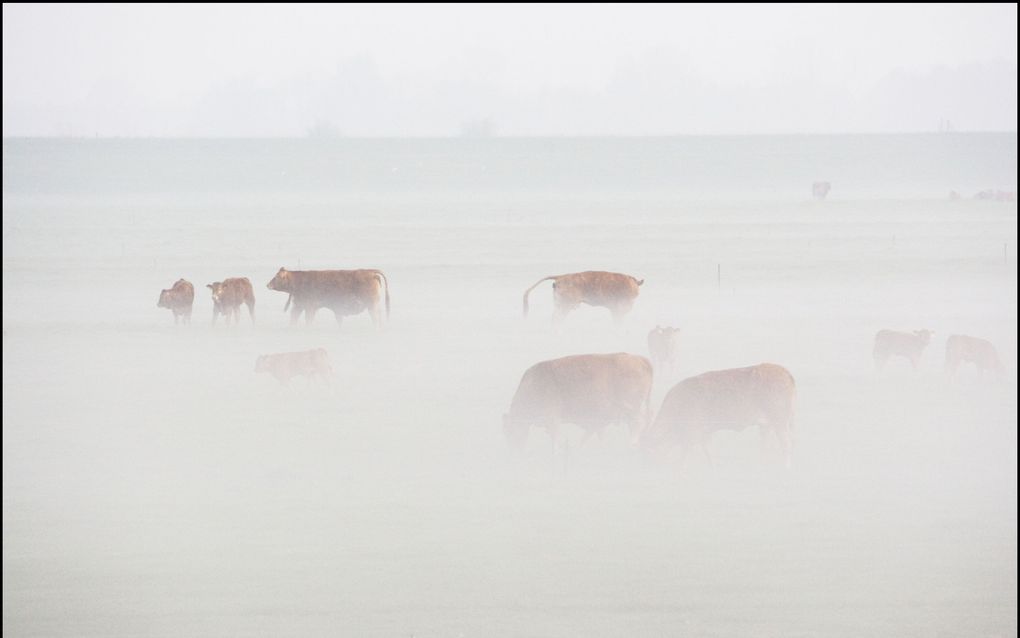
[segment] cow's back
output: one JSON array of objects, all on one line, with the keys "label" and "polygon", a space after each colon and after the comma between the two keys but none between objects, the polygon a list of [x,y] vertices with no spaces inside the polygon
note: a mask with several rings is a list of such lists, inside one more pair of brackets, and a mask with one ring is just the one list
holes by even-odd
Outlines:
[{"label": "cow's back", "polygon": [[587,422],[598,422],[618,417],[620,412],[631,408],[639,409],[641,400],[646,400],[651,387],[652,365],[645,357],[623,353],[605,355],[576,355],[538,363],[526,371],[511,406],[511,414],[522,419],[534,418],[557,419]]}]

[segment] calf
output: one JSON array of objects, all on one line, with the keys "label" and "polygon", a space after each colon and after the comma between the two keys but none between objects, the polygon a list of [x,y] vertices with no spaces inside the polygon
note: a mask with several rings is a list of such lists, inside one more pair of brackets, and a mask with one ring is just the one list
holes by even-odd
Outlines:
[{"label": "calf", "polygon": [[190,324],[194,297],[194,289],[192,284],[182,278],[175,282],[171,289],[162,289],[157,306],[158,307],[171,309],[176,324],[180,321],[184,323]]},{"label": "calf", "polygon": [[326,349],[321,348],[313,350],[272,354],[259,356],[256,361],[255,369],[256,373],[268,372],[284,385],[288,385],[291,378],[302,375],[306,376],[310,379],[316,375],[328,384],[331,382],[332,370]]},{"label": "calf", "polygon": [[908,359],[915,370],[925,349],[929,343],[934,332],[924,329],[911,332],[904,332],[889,330],[882,330],[876,333],[873,348],[873,356],[876,368],[881,370],[891,356],[900,356]]},{"label": "calf", "polygon": [[241,278],[229,278],[221,282],[214,282],[206,286],[212,291],[212,297],[214,304],[212,323],[215,327],[216,320],[220,314],[224,315],[228,326],[233,316],[235,323],[239,323],[240,306],[243,302],[248,308],[252,323],[254,323],[254,307],[255,301],[251,282],[246,277]]},{"label": "calf", "polygon": [[980,372],[990,371],[998,377],[1002,376],[1002,365],[995,347],[991,342],[983,339],[962,335],[951,335],[946,341],[945,369],[951,376],[955,376],[960,363],[967,362],[974,363]]}]

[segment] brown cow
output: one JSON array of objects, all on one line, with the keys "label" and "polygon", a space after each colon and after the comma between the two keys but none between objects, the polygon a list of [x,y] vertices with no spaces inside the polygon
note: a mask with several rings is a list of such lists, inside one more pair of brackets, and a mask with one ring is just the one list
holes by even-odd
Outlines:
[{"label": "brown cow", "polygon": [[190,325],[194,296],[194,289],[192,284],[182,278],[173,284],[172,289],[162,289],[157,306],[158,307],[171,309],[175,320],[175,325],[180,321]]},{"label": "brown cow", "polygon": [[214,282],[206,286],[211,289],[214,304],[212,324],[215,326],[217,318],[221,314],[225,316],[226,324],[230,324],[231,316],[239,325],[239,309],[242,303],[247,305],[252,322],[255,322],[254,309],[255,301],[252,284],[247,277],[229,278],[221,282]]},{"label": "brown cow", "polygon": [[585,430],[584,441],[592,434],[600,434],[605,427],[615,423],[627,423],[634,438],[648,424],[653,372],[651,364],[645,357],[623,353],[576,355],[540,362],[530,367],[524,374],[512,401],[510,410],[503,418],[503,429],[509,443],[519,449],[523,446],[532,425],[548,429],[555,450],[558,446],[560,425],[571,422]]},{"label": "brown cow", "polygon": [[812,193],[814,198],[818,200],[824,200],[831,189],[831,183],[826,181],[822,181],[818,182],[814,182],[812,186]]},{"label": "brown cow", "polygon": [[307,324],[311,325],[318,308],[333,309],[338,325],[342,323],[343,315],[356,315],[367,309],[376,328],[382,325],[381,301],[384,293],[387,320],[390,312],[390,299],[387,279],[381,271],[375,269],[308,271],[289,271],[282,267],[266,287],[272,290],[287,292],[290,296],[284,310],[293,303],[291,311],[291,325],[295,324],[304,311]]},{"label": "brown cow", "polygon": [[566,315],[582,303],[609,308],[617,325],[631,309],[644,281],[625,274],[600,271],[586,271],[584,272],[544,277],[525,291],[523,301],[523,313],[526,318],[529,310],[528,296],[533,289],[546,280],[553,279],[554,313],[554,322],[558,323],[564,319]]},{"label": "brown cow", "polygon": [[979,371],[983,372],[988,371],[1001,378],[1003,371],[1002,365],[995,347],[991,342],[983,339],[962,335],[951,335],[946,341],[945,370],[954,377],[961,362],[969,362],[974,363]]},{"label": "brown cow", "polygon": [[642,436],[642,446],[647,449],[679,444],[684,458],[694,445],[699,445],[710,463],[712,461],[707,446],[712,434],[719,430],[742,430],[751,425],[759,425],[763,449],[771,432],[778,437],[787,469],[791,466],[793,421],[795,413],[796,387],[794,379],[788,370],[776,364],[764,363],[755,366],[707,372],[681,381],[669,391],[653,424]]},{"label": "brown cow", "polygon": [[666,371],[670,373],[674,371],[678,360],[680,341],[679,334],[680,332],[678,328],[657,326],[648,333],[647,342],[651,360],[657,371]]},{"label": "brown cow", "polygon": [[891,356],[900,356],[909,359],[915,371],[925,349],[929,343],[934,332],[924,329],[911,332],[904,332],[889,330],[882,330],[876,333],[873,348],[873,356],[876,369],[882,369]]},{"label": "brown cow", "polygon": [[268,372],[284,385],[288,385],[291,378],[300,375],[305,375],[310,379],[317,375],[328,384],[331,382],[332,370],[326,349],[319,348],[314,350],[273,354],[258,356],[255,367],[255,373]]}]

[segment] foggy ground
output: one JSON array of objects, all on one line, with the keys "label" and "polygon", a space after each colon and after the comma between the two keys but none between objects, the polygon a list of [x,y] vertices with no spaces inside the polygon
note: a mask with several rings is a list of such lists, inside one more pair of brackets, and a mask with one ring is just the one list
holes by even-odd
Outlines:
[{"label": "foggy ground", "polygon": [[[4,634],[13,636],[258,635],[465,636],[1003,636],[1016,635],[1016,205],[934,200],[699,202],[649,196],[415,197],[386,194],[309,202],[79,201],[7,197],[5,179],[3,384]],[[547,436],[534,430],[522,459],[509,455],[499,424],[524,369],[540,360],[581,352],[645,352],[645,335],[657,322],[681,328],[684,348],[676,380],[656,378],[654,408],[673,381],[709,370],[769,361],[785,365],[798,381],[799,403],[793,471],[759,455],[756,430],[715,435],[713,469],[696,458],[684,472],[643,459],[620,429],[573,452],[566,471],[554,463]],[[264,286],[279,268],[382,268],[390,280],[394,314],[378,334],[366,314],[347,319],[340,330],[325,310],[312,328],[288,326],[283,295]],[[581,308],[555,333],[549,284],[533,291],[530,319],[521,319],[521,292],[542,276],[586,269],[620,270],[647,279],[634,311],[619,330],[604,309]],[[256,355],[322,346],[329,351],[336,374],[335,390],[297,378],[288,389],[253,371]],[[956,332],[991,339],[1003,357],[1008,379],[995,384],[966,367],[953,384],[941,374],[945,338]],[[255,285],[257,324],[212,328],[207,282],[247,275]],[[875,374],[870,341],[880,328],[936,331],[916,375],[902,358]],[[156,308],[157,294],[182,276],[196,285],[194,325],[174,326],[170,311]]]}]

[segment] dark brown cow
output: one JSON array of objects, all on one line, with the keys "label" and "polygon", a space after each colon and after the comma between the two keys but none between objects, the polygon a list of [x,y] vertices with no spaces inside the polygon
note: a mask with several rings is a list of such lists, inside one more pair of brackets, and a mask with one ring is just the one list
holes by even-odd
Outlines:
[{"label": "dark brown cow", "polygon": [[1000,378],[1004,372],[996,348],[992,343],[983,339],[962,335],[951,335],[946,341],[945,369],[951,376],[955,376],[960,363],[969,362],[975,364],[978,370],[982,372],[988,371]]},{"label": "dark brown cow", "polygon": [[190,325],[194,296],[194,289],[192,284],[182,278],[173,284],[172,289],[162,289],[157,306],[158,307],[171,309],[175,320],[175,325],[180,321]]},{"label": "dark brown cow", "polygon": [[680,337],[678,328],[657,326],[648,333],[647,340],[650,358],[658,372],[665,371],[671,373],[675,370],[679,355]]},{"label": "dark brown cow", "polygon": [[764,363],[754,366],[708,372],[679,382],[667,394],[652,426],[646,430],[642,438],[643,448],[658,448],[679,444],[684,458],[694,445],[699,445],[711,463],[707,446],[712,434],[719,430],[742,430],[751,425],[759,425],[763,448],[772,432],[778,437],[787,469],[791,466],[793,421],[795,412],[796,388],[794,379],[788,370],[776,364]]},{"label": "dark brown cow", "polygon": [[812,193],[814,198],[818,200],[824,200],[831,189],[831,183],[826,181],[819,182],[814,182],[812,186]]},{"label": "dark brown cow", "polygon": [[882,330],[876,333],[873,348],[873,356],[876,369],[882,369],[890,357],[899,356],[909,359],[915,371],[925,349],[928,345],[934,332],[924,329],[911,332],[904,332],[889,330]]},{"label": "dark brown cow", "polygon": [[384,292],[387,320],[390,312],[390,298],[386,276],[378,269],[307,271],[289,271],[282,267],[268,285],[268,289],[290,293],[285,310],[293,303],[291,311],[291,324],[295,324],[304,311],[307,324],[311,324],[318,309],[327,307],[333,311],[339,326],[344,315],[355,315],[367,310],[374,324],[378,329],[382,324],[382,300]]},{"label": "dark brown cow", "polygon": [[650,419],[649,405],[653,374],[652,366],[646,358],[631,353],[576,355],[540,362],[526,371],[513,398],[509,412],[503,416],[504,433],[512,447],[522,448],[532,425],[547,429],[552,439],[554,451],[559,441],[559,427],[566,423],[574,423],[585,431],[585,441],[592,434],[600,434],[605,427],[617,423],[628,424],[635,439]]},{"label": "dark brown cow", "polygon": [[220,314],[224,315],[226,324],[229,324],[232,316],[236,324],[239,324],[240,307],[242,303],[247,305],[252,322],[255,321],[254,309],[255,301],[252,284],[248,278],[242,277],[240,278],[229,278],[221,282],[215,282],[206,286],[211,289],[214,304],[212,324],[215,325],[217,319]]},{"label": "dark brown cow", "polygon": [[639,287],[645,282],[626,274],[598,271],[586,271],[584,272],[545,277],[526,290],[523,299],[523,313],[526,318],[529,310],[528,298],[531,291],[546,280],[553,280],[554,314],[554,322],[560,322],[570,312],[582,303],[609,308],[615,321],[618,325],[631,309],[639,293]]},{"label": "dark brown cow", "polygon": [[326,349],[320,348],[313,350],[272,354],[259,356],[256,362],[255,369],[256,373],[268,372],[284,385],[288,385],[291,378],[302,374],[310,378],[318,376],[329,385],[332,375],[332,370]]}]

